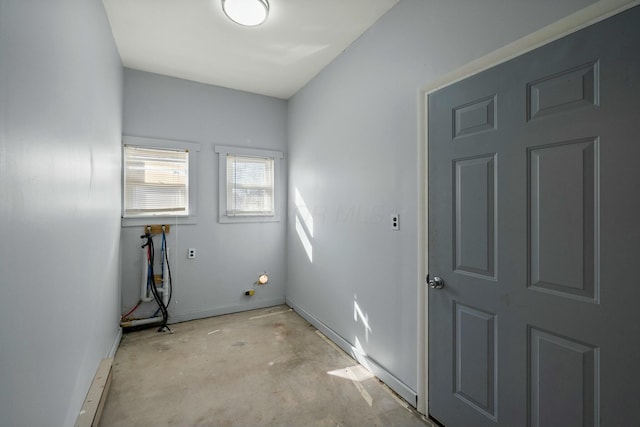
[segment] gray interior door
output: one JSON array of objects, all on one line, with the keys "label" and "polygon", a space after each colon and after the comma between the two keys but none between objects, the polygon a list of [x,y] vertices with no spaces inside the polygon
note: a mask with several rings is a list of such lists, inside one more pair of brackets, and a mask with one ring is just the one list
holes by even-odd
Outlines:
[{"label": "gray interior door", "polygon": [[429,290],[429,414],[447,427],[518,426],[640,426],[640,272],[640,11],[637,7],[429,95],[429,277],[440,276],[445,287]]}]

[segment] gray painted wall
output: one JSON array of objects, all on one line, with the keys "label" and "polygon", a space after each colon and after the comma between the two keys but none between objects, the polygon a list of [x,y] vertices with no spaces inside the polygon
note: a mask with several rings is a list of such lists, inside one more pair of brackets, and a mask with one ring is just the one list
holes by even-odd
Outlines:
[{"label": "gray painted wall", "polygon": [[[287,301],[367,355],[412,390],[417,391],[418,278],[417,193],[417,96],[419,88],[445,73],[590,4],[592,0],[545,1],[541,2],[496,0],[474,1],[401,0],[391,11],[289,101],[288,136],[289,174],[288,273]],[[296,228],[296,217],[303,222],[300,210],[294,210],[296,193],[300,194],[313,219],[313,234],[305,227],[306,237],[300,237]],[[391,230],[390,214],[400,213],[400,231]],[[311,260],[301,242],[309,239],[313,251]]]},{"label": "gray painted wall", "polygon": [[[128,135],[196,142],[202,144],[198,157],[198,222],[193,225],[178,225],[172,228],[168,236],[174,292],[170,308],[170,323],[285,303],[286,222],[286,154],[281,174],[283,197],[279,200],[284,219],[276,223],[218,224],[218,165],[214,145],[237,146],[286,151],[286,101],[264,96],[134,70],[124,69],[124,134]],[[142,255],[140,250],[142,227],[122,227],[121,249],[122,259],[122,309],[124,314],[138,301],[139,295]],[[249,289],[263,270],[269,273],[270,283],[257,288],[254,297],[244,297],[244,290]],[[146,303],[134,314],[141,317],[151,315],[156,308],[155,303]],[[192,260],[187,259],[187,248],[197,248],[197,258]]]},{"label": "gray painted wall", "polygon": [[0,0],[0,392],[0,426],[73,426],[100,360],[108,355],[118,338],[119,298],[119,267],[120,145],[122,106],[122,68],[102,3],[97,0]]}]

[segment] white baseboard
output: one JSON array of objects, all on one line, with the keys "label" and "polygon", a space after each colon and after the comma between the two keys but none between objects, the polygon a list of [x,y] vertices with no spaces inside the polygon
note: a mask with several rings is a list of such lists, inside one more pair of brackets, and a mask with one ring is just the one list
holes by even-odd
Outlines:
[{"label": "white baseboard", "polygon": [[304,310],[288,298],[285,303],[292,308],[302,317],[304,318],[336,344],[344,351],[369,370],[395,392],[407,401],[411,406],[415,408],[417,404],[417,393],[372,359],[343,338],[318,319]]},{"label": "white baseboard", "polygon": [[114,358],[121,341],[122,335],[122,328],[118,328],[117,334],[111,347],[108,354],[104,357],[109,358]]}]

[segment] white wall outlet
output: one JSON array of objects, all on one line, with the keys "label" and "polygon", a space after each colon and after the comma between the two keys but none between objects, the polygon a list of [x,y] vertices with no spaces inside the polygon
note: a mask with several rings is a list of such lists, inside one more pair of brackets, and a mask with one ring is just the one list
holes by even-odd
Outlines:
[{"label": "white wall outlet", "polygon": [[399,221],[399,214],[396,213],[391,215],[391,229],[394,230],[399,230],[400,226]]},{"label": "white wall outlet", "polygon": [[195,259],[196,257],[196,249],[194,248],[189,248],[188,251],[188,256],[187,254],[188,259]]}]

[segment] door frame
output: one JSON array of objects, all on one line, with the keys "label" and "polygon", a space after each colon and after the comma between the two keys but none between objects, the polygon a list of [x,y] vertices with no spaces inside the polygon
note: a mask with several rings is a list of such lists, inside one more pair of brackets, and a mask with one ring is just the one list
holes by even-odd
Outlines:
[{"label": "door frame", "polygon": [[418,98],[418,209],[418,322],[417,411],[428,416],[429,411],[428,404],[428,365],[429,359],[428,336],[428,295],[425,278],[428,272],[428,122],[428,97],[431,93],[526,53],[640,4],[640,0],[600,0],[582,9],[488,54],[470,62],[436,79],[419,89]]}]

